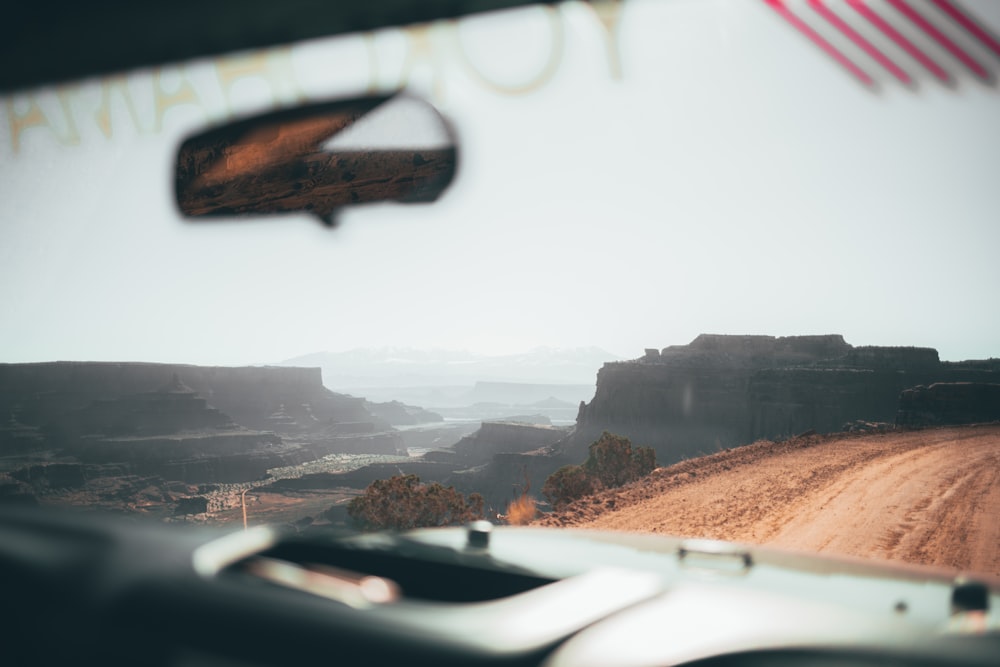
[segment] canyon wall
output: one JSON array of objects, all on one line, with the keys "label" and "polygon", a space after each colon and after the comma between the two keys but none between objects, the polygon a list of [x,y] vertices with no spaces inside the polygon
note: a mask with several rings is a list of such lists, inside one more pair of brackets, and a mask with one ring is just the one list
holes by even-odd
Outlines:
[{"label": "canyon wall", "polygon": [[23,364],[0,364],[0,415],[16,414],[22,423],[36,425],[88,407],[96,401],[116,399],[124,396],[156,391],[170,384],[175,377],[215,408],[225,413],[236,423],[247,428],[265,430],[270,428],[269,416],[283,408],[298,425],[307,427],[317,422],[378,422],[364,407],[364,399],[334,393],[322,386],[320,368],[264,367],[211,367],[187,365],[128,362],[46,362]]},{"label": "canyon wall", "polygon": [[523,453],[552,445],[566,436],[569,430],[550,426],[501,421],[495,422],[482,422],[481,428],[474,433],[461,439],[454,447],[455,454],[462,463],[469,467],[490,461],[497,454]]},{"label": "canyon wall", "polygon": [[785,337],[701,335],[688,345],[646,350],[644,357],[631,361],[605,364],[599,372],[595,397],[589,404],[581,404],[575,434],[560,447],[582,461],[588,445],[605,430],[630,437],[635,444],[654,446],[660,463],[667,463],[764,438],[779,439],[807,431],[833,432],[852,421],[895,422],[901,392],[907,388],[939,382],[1000,382],[1000,360],[942,363],[932,348],[890,347],[853,347],[839,335]]},{"label": "canyon wall", "polygon": [[904,390],[900,396],[899,407],[896,417],[897,426],[914,427],[961,424],[1000,421],[1000,383],[962,382],[951,382],[919,386]]},{"label": "canyon wall", "polygon": [[0,364],[0,416],[7,418],[0,430],[0,451],[5,469],[16,470],[20,465],[36,466],[28,480],[52,476],[43,469],[51,461],[86,464],[109,475],[155,475],[188,483],[249,481],[261,477],[269,468],[299,464],[333,453],[397,454],[403,443],[388,423],[366,411],[364,400],[331,392],[322,385],[319,369],[276,367],[206,367],[172,364],[81,362],[53,362],[33,364]]}]

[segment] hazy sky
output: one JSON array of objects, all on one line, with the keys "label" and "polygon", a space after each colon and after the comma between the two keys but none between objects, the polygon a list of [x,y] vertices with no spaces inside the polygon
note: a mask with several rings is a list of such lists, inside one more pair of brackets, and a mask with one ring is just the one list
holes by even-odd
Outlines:
[{"label": "hazy sky", "polygon": [[[760,1],[628,3],[612,35],[588,7],[572,6],[434,26],[430,30],[321,41],[271,53],[257,62],[262,76],[240,76],[234,65],[203,62],[130,76],[123,88],[107,81],[11,96],[0,102],[0,362],[88,359],[233,364],[273,362],[314,351],[374,346],[437,347],[501,353],[541,346],[598,346],[626,358],[644,349],[688,342],[700,332],[780,335],[842,333],[851,344],[933,346],[947,359],[1000,356],[1000,122],[1000,91],[974,79],[935,45],[920,43],[958,77],[945,87],[897,51],[895,58],[917,81],[905,88],[869,60],[857,59],[880,82],[876,92],[865,88]],[[405,78],[412,92],[431,98],[453,122],[461,147],[459,173],[450,191],[435,205],[369,207],[348,212],[334,231],[304,217],[212,224],[182,222],[173,203],[172,160],[184,134],[232,110],[393,87]],[[1000,3],[968,0],[963,4],[1000,33]],[[1000,58],[954,32],[952,36],[998,73]]]}]

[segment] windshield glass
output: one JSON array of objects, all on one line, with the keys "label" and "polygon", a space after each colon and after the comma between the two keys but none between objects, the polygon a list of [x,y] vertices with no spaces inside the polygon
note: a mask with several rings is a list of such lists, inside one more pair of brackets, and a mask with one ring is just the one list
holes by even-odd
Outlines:
[{"label": "windshield glass", "polygon": [[[995,426],[956,431],[951,425],[1000,420],[997,307],[1000,174],[999,4],[982,1],[913,3],[916,18],[888,3],[869,3],[874,19],[849,3],[632,1],[625,3],[569,3],[336,37],[10,93],[0,103],[1,267],[0,490],[9,501],[108,509],[158,520],[204,523],[382,524],[355,502],[374,481],[410,473],[463,494],[439,523],[482,515],[498,523],[528,521],[646,531],[753,542],[1000,574],[994,518],[1000,501]],[[458,146],[455,179],[434,203],[374,203],[338,210],[332,230],[307,212],[235,220],[188,220],[178,209],[174,184],[178,149],[189,136],[234,120],[316,102],[396,93],[432,104]],[[442,135],[386,113],[373,139],[361,122],[325,144],[330,151],[377,143],[441,147]],[[930,537],[943,524],[969,533],[970,547],[951,535]],[[681,501],[698,507],[697,514],[666,520]],[[623,457],[612,472],[600,453]]]}]

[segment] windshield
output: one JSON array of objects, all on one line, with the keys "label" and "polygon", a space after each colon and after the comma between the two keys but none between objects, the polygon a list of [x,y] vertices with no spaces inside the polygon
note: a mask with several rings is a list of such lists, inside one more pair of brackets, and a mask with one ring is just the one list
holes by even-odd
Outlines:
[{"label": "windshield", "polygon": [[[357,502],[375,480],[452,486],[461,497],[439,522],[483,516],[497,523],[529,521],[726,539],[1000,574],[994,521],[998,501],[996,426],[956,429],[954,425],[998,420],[1000,313],[996,307],[1000,162],[999,5],[991,2],[856,3],[631,1],[624,3],[566,3],[315,40],[9,93],[0,105],[0,302],[0,448],[0,489],[9,501],[121,511],[154,520],[218,524],[379,525]],[[392,95],[426,101],[458,152],[454,179],[434,203],[373,203],[339,209],[331,229],[307,212],[214,221],[184,218],[175,199],[175,161],[187,137],[238,119],[321,101]],[[423,124],[387,115],[372,140],[360,123],[329,143],[327,151],[378,141],[442,145]],[[615,473],[597,461],[604,450],[625,456]],[[669,520],[681,502],[698,509]]]}]

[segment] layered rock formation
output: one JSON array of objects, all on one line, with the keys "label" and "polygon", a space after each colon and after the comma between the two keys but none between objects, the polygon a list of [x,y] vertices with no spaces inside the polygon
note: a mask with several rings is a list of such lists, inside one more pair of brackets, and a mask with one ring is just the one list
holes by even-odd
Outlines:
[{"label": "layered rock formation", "polygon": [[928,387],[920,386],[905,390],[900,394],[899,407],[896,417],[896,424],[900,426],[913,427],[936,425],[949,425],[1000,421],[1000,384],[967,382],[934,383]]},{"label": "layered rock formation", "polygon": [[852,421],[891,422],[895,420],[900,392],[912,386],[937,382],[988,382],[1000,379],[1000,361],[942,363],[934,349],[899,347],[853,347],[839,335],[789,337],[701,335],[688,345],[646,350],[645,356],[634,361],[605,364],[599,373],[595,398],[588,404],[580,404],[576,432],[561,448],[582,460],[587,446],[605,429],[631,438],[635,443],[654,447],[661,464],[764,438],[782,438],[806,431],[831,432]]},{"label": "layered rock formation", "polygon": [[[259,479],[269,468],[299,464],[334,452],[396,454],[402,441],[386,422],[365,411],[363,399],[335,394],[322,386],[319,369],[281,368],[233,368],[141,363],[56,362],[37,364],[0,364],[0,414],[11,415],[5,428],[0,431],[0,456],[21,455],[23,467],[19,480],[47,488],[57,470],[45,462],[57,460],[67,465],[88,465],[88,481],[103,476],[152,475],[185,482],[235,482]],[[8,470],[19,459],[6,459]]]},{"label": "layered rock formation", "polygon": [[550,426],[507,422],[484,422],[476,432],[461,439],[451,451],[433,451],[413,460],[387,463],[375,463],[347,472],[309,474],[293,479],[280,479],[268,485],[269,489],[280,491],[296,491],[309,489],[364,488],[374,481],[400,474],[417,474],[423,482],[435,481],[454,486],[464,493],[477,492],[484,496],[488,507],[500,512],[505,510],[507,503],[527,487],[537,494],[548,475],[558,466],[571,462],[549,452],[551,446],[567,436],[569,429]]},{"label": "layered rock formation", "polygon": [[45,440],[38,427],[29,426],[19,422],[15,416],[11,414],[6,424],[0,425],[0,451],[5,455],[24,455],[45,449]]},{"label": "layered rock formation", "polygon": [[487,465],[454,474],[448,478],[448,483],[463,493],[478,492],[485,498],[487,509],[497,513],[505,513],[510,502],[526,493],[537,499],[541,498],[541,490],[547,477],[560,467],[580,462],[567,455],[550,449],[540,449],[521,453],[497,453]]},{"label": "layered rock formation", "polygon": [[31,486],[0,473],[0,504],[11,505],[30,506],[34,506],[38,505],[38,500]]},{"label": "layered rock formation", "polygon": [[455,456],[469,468],[489,461],[499,454],[515,454],[527,452],[552,445],[567,436],[568,430],[551,426],[530,424],[512,421],[500,421],[496,422],[483,422],[480,429],[474,433],[460,440],[454,447]]},{"label": "layered rock formation", "polygon": [[443,422],[444,418],[439,414],[414,406],[407,405],[398,401],[392,401],[384,403],[370,402],[366,401],[364,405],[369,412],[390,424],[394,426],[401,426]]},{"label": "layered rock formation", "polygon": [[334,393],[322,386],[320,368],[264,367],[209,367],[173,364],[82,362],[48,362],[27,364],[0,364],[0,415],[15,413],[21,422],[32,425],[65,421],[65,417],[87,408],[96,401],[117,399],[124,396],[153,392],[168,386],[176,375],[183,384],[214,408],[224,413],[240,426],[255,430],[269,430],[272,425],[270,417],[281,409],[300,426],[311,427],[318,423],[364,422],[378,423],[382,429],[389,425],[373,417],[364,407],[364,399]]},{"label": "layered rock formation", "polygon": [[545,479],[559,466],[570,462],[552,451],[552,446],[566,438],[570,429],[544,425],[505,421],[483,422],[479,430],[456,443],[453,453],[436,452],[426,455],[428,459],[450,463],[452,473],[443,479],[464,493],[479,492],[485,499],[487,508],[497,513],[504,512],[509,502],[528,489],[537,497]]}]

